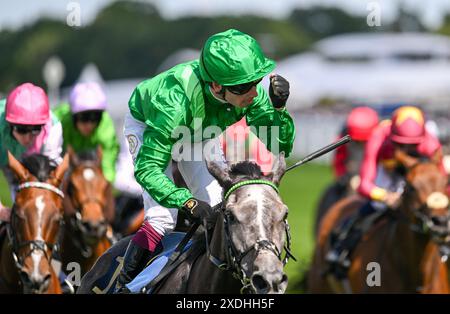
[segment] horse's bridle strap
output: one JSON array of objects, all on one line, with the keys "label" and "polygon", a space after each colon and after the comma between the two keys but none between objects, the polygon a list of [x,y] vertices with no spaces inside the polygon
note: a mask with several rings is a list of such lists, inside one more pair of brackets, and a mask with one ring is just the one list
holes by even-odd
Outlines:
[{"label": "horse's bridle strap", "polygon": [[50,184],[43,182],[33,181],[29,181],[31,182],[26,182],[19,185],[17,189],[17,191],[28,188],[39,188],[49,190],[55,193],[62,198],[64,198],[64,194],[61,190]]},{"label": "horse's bridle strap", "polygon": [[233,185],[226,193],[224,197],[224,200],[227,200],[231,193],[232,193],[238,189],[243,186],[255,184],[262,184],[271,186],[278,194],[279,192],[279,190],[277,186],[271,182],[266,180],[254,179],[256,180],[247,180],[239,182]]}]

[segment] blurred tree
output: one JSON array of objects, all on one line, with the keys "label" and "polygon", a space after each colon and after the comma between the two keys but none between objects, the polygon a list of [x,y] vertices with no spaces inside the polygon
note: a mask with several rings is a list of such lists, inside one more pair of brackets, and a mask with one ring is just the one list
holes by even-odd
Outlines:
[{"label": "blurred tree", "polygon": [[448,16],[447,14],[443,20],[443,23],[441,27],[436,31],[439,33],[445,35],[450,36],[450,13]]},{"label": "blurred tree", "polygon": [[101,11],[90,25],[72,28],[63,22],[43,19],[16,32],[0,31],[0,91],[6,92],[14,86],[25,81],[30,81],[40,85],[44,85],[41,68],[51,55],[59,55],[66,67],[66,76],[62,86],[67,86],[74,83],[86,63],[96,64],[105,80],[129,77],[147,77],[153,75],[158,66],[168,55],[182,48],[190,48],[201,49],[204,42],[211,34],[231,28],[236,28],[253,36],[260,40],[264,50],[273,58],[278,59],[306,49],[312,42],[311,38],[288,21],[282,21],[253,16],[227,17],[187,17],[170,21],[164,20],[152,4],[142,2],[116,1]]},{"label": "blurred tree", "polygon": [[162,18],[155,6],[147,2],[127,1],[115,1],[100,12],[91,24],[80,27],[70,27],[64,22],[42,19],[15,32],[5,30],[0,33],[0,92],[7,92],[14,86],[27,80],[43,86],[42,67],[51,55],[59,55],[66,67],[66,74],[63,87],[74,83],[83,67],[88,63],[96,64],[104,80],[132,77],[150,77],[154,74],[159,64],[169,55],[183,48],[201,49],[204,42],[210,35],[231,28],[236,28],[257,38],[268,55],[276,60],[308,49],[313,42],[324,37],[341,33],[380,30],[379,26],[371,28],[367,25],[365,16],[352,16],[339,9],[317,7],[306,10],[294,10],[287,20],[276,20],[253,15],[239,16],[187,17],[169,21]]},{"label": "blurred tree", "polygon": [[49,57],[54,54],[58,54],[62,43],[67,34],[68,30],[62,27],[60,22],[45,19],[41,19],[33,25],[25,28],[17,32],[4,32],[0,33],[0,54],[3,58],[0,58],[0,86],[2,86],[2,90],[8,90],[20,83],[26,81],[30,81],[40,85],[44,84],[42,76],[42,67]]},{"label": "blurred tree", "polygon": [[313,8],[293,10],[289,18],[290,21],[298,28],[310,36],[315,40],[334,35],[343,33],[356,32],[361,32],[370,31],[372,28],[367,25],[366,16],[353,16],[338,8],[313,7]]},{"label": "blurred tree", "polygon": [[426,31],[426,29],[416,14],[407,10],[404,6],[400,6],[398,10],[398,16],[395,20],[387,29],[388,30],[396,32],[419,32]]}]

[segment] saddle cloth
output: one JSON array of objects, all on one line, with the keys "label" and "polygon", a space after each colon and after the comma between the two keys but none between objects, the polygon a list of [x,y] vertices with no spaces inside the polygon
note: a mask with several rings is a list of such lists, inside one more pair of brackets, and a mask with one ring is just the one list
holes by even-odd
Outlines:
[{"label": "saddle cloth", "polygon": [[[126,285],[129,290],[133,293],[139,293],[141,289],[155,278],[161,271],[168,261],[169,258],[174,251],[185,235],[185,233],[179,232],[173,232],[165,236],[162,240],[163,251],[151,261],[149,265],[140,273],[130,283]],[[183,252],[190,248],[192,244],[192,240],[190,240],[184,248]]]}]

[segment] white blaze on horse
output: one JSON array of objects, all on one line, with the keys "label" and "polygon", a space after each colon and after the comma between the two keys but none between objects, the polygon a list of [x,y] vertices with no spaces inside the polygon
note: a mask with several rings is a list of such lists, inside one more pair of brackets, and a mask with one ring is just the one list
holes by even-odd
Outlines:
[{"label": "white blaze on horse", "polygon": [[69,162],[67,155],[61,164],[53,170],[47,157],[42,155],[30,155],[24,159],[23,164],[18,161],[8,152],[9,165],[19,182],[18,189],[12,210],[6,239],[1,243],[0,276],[0,293],[62,293],[58,277],[52,266],[52,256],[59,243],[58,243],[63,214],[62,201],[64,194],[58,189]]}]

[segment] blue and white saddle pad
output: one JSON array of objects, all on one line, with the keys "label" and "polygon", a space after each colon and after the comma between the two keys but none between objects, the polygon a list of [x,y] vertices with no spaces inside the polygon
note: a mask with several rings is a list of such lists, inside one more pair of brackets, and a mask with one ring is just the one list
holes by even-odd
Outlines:
[{"label": "blue and white saddle pad", "polygon": [[[161,271],[168,261],[169,258],[175,250],[177,246],[185,236],[185,233],[181,232],[173,232],[163,237],[163,240],[162,238],[163,252],[157,257],[140,273],[131,282],[126,285],[129,290],[133,293],[139,293],[141,289],[155,278]],[[192,239],[186,245],[183,252],[190,248],[192,244]],[[149,290],[148,293],[152,293]]]}]

